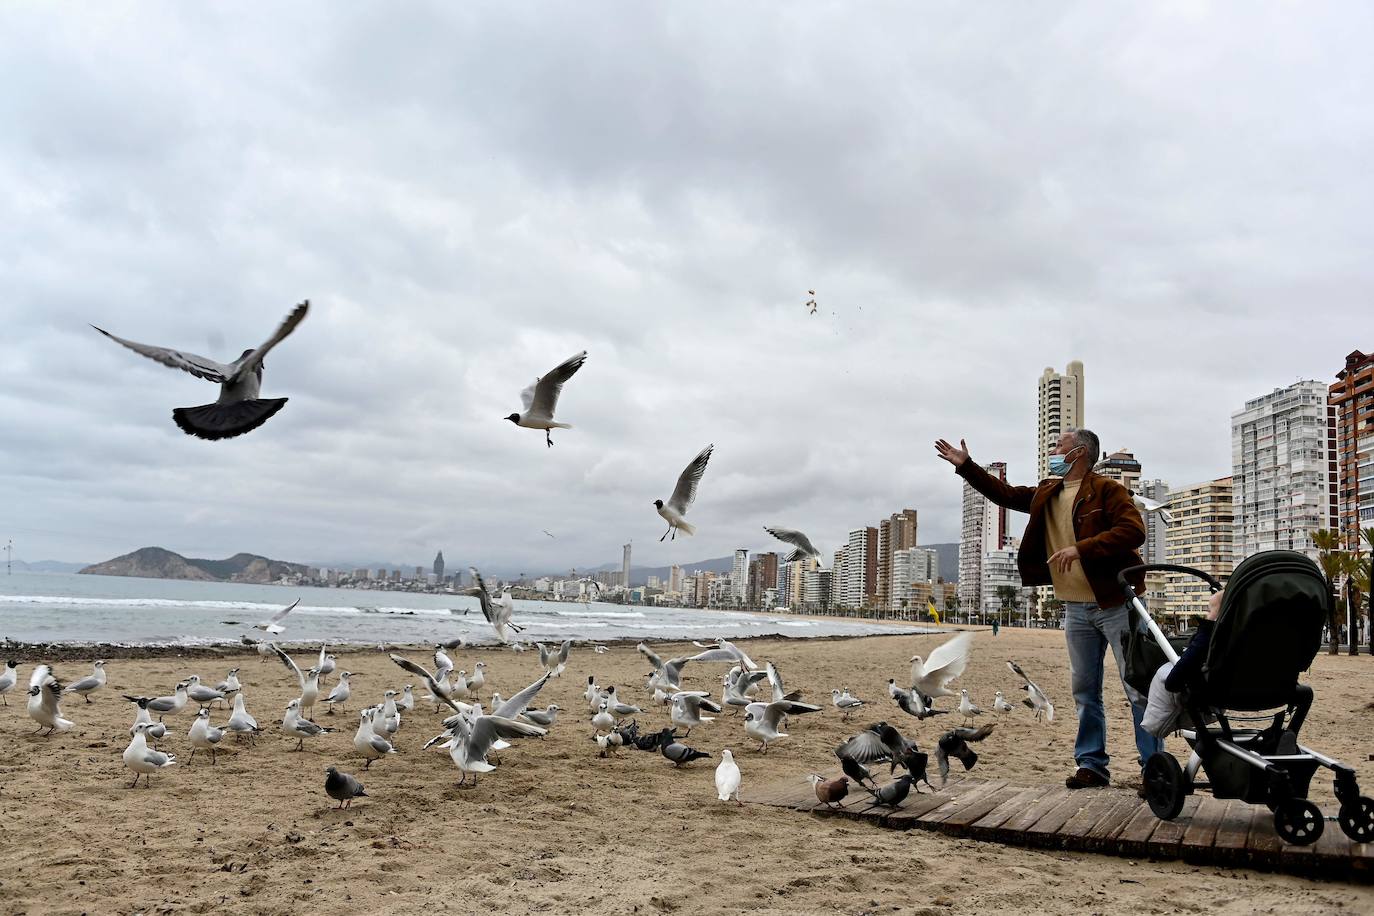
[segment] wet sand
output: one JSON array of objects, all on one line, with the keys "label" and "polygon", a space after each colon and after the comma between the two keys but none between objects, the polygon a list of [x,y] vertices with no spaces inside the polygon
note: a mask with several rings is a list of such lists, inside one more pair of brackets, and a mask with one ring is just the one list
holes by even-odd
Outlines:
[{"label": "wet sand", "polygon": [[[255,656],[168,656],[110,661],[108,686],[89,704],[68,696],[63,710],[78,728],[50,738],[34,737],[21,692],[36,659],[22,658],[20,693],[0,713],[0,796],[6,825],[0,847],[0,900],[6,913],[289,913],[497,912],[580,913],[971,913],[1374,912],[1374,888],[1261,873],[997,846],[750,805],[723,805],[714,798],[714,759],[675,769],[655,752],[598,759],[582,694],[589,673],[631,702],[648,703],[643,683],[648,667],[631,645],[619,644],[603,655],[576,648],[566,673],[543,691],[536,704],[559,703],[563,715],[547,739],[520,742],[476,788],[457,789],[458,772],[444,752],[419,750],[442,718],[424,703],[406,717],[397,741],[401,753],[364,771],[351,746],[359,698],[373,703],[385,688],[416,682],[374,650],[340,655],[340,667],[359,673],[349,714],[315,716],[340,732],[307,743],[303,753],[275,727],[297,684],[283,667]],[[732,748],[748,785],[835,771],[832,748],[871,720],[888,719],[928,747],[949,717],[917,724],[886,699],[886,679],[907,677],[909,656],[928,653],[945,636],[885,636],[842,640],[755,640],[743,644],[756,661],[774,660],[790,688],[800,688],[825,711],[791,718],[790,736],[763,755],[754,752],[738,718],[728,714],[694,731],[686,743],[713,753]],[[974,774],[1035,784],[1060,783],[1071,770],[1075,726],[1062,632],[980,631],[963,684],[985,708],[998,688],[1013,696],[1017,683],[1004,664],[1013,657],[1050,693],[1058,711],[1053,725],[1036,724],[1022,706],[983,744]],[[266,729],[254,747],[231,745],[214,766],[200,754],[188,762],[191,708],[172,720],[163,747],[182,763],[135,790],[120,758],[134,710],[119,693],[160,695],[190,673],[214,684],[238,663],[249,709]],[[1306,743],[1357,767],[1367,795],[1374,792],[1373,659],[1320,655],[1308,678],[1318,698],[1303,734]],[[459,668],[487,661],[488,687],[509,695],[537,678],[537,653],[482,649],[453,653]],[[1107,699],[1114,778],[1132,784],[1128,709],[1109,660]],[[332,763],[360,776],[370,796],[339,812],[323,792],[323,770]],[[829,690],[844,685],[871,703],[846,724],[829,702]],[[723,665],[688,666],[684,681],[718,695]],[[65,660],[57,671],[70,681],[89,673],[87,660]],[[1318,775],[1312,797],[1326,808],[1333,804],[1329,779]],[[667,724],[666,709],[652,709],[637,717],[645,728]],[[663,658],[696,650],[682,644],[658,643]],[[427,663],[427,651],[406,653]]]}]

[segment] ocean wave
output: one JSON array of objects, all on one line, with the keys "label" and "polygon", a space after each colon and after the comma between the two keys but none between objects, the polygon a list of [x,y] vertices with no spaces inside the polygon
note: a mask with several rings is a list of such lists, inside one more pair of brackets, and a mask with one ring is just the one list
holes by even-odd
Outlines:
[{"label": "ocean wave", "polygon": [[645,615],[640,612],[620,612],[608,611],[604,612],[592,611],[584,611],[580,612],[557,610],[552,613],[556,616],[575,618],[644,619]]}]

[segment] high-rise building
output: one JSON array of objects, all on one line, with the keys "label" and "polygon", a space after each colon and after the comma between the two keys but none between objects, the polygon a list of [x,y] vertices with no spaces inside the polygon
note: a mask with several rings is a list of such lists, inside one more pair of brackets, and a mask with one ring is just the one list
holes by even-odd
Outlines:
[{"label": "high-rise building", "polygon": [[[938,552],[933,549],[911,547],[892,553],[891,587],[889,610],[900,611],[914,607],[925,608],[925,600],[917,601],[913,590],[917,585],[932,583],[939,575]],[[929,597],[929,588],[924,593]]]},{"label": "high-rise building", "polygon": [[1232,414],[1233,501],[1235,522],[1235,552],[1238,559],[1263,550],[1288,549],[1303,552],[1315,559],[1318,554],[1311,539],[1314,531],[1337,527],[1337,492],[1335,442],[1335,410],[1328,403],[1328,387],[1319,381],[1301,381],[1246,402],[1244,408]]},{"label": "high-rise building", "polygon": [[[1221,579],[1229,576],[1238,559],[1234,549],[1233,480],[1227,477],[1173,490],[1170,495],[1169,511],[1174,519],[1167,536],[1167,563],[1196,568]],[[1164,610],[1167,615],[1206,615],[1210,590],[1205,582],[1193,576],[1167,573],[1164,586]]]},{"label": "high-rise building", "polygon": [[672,594],[682,593],[683,589],[683,571],[680,565],[670,566],[667,591]]},{"label": "high-rise building", "polygon": [[622,571],[620,584],[627,590],[630,586],[632,545],[628,543],[623,546]]},{"label": "high-rise building", "polygon": [[745,548],[735,549],[731,577],[731,595],[735,598],[737,603],[742,603],[746,600],[748,552]]},{"label": "high-rise building", "polygon": [[647,575],[646,587],[650,589],[661,589],[661,585],[662,585],[660,577],[656,575]]},{"label": "high-rise building", "polygon": [[833,554],[832,573],[828,597],[830,607],[847,606],[846,593],[846,584],[848,573],[848,546],[837,549]]},{"label": "high-rise building", "polygon": [[[1148,564],[1169,562],[1166,559],[1166,540],[1168,527],[1159,513],[1143,514],[1147,533],[1146,540],[1140,549],[1143,561]],[[1161,503],[1167,503],[1170,498],[1170,491],[1167,483],[1158,479],[1143,479],[1138,481],[1134,491],[1143,497]]]},{"label": "high-rise building", "polygon": [[814,557],[779,564],[777,583],[778,596],[777,603],[796,612],[801,611],[804,600],[804,584],[807,573],[817,567],[817,561]]},{"label": "high-rise building", "polygon": [[[1007,511],[980,494],[965,481],[963,488],[962,522],[959,552],[958,589],[960,608],[974,611],[982,605],[981,569],[983,556],[990,551],[1001,549],[1009,537]],[[998,480],[1006,481],[1006,463],[994,462],[984,466],[988,473]]]},{"label": "high-rise building", "polygon": [[710,594],[712,583],[716,577],[715,573],[710,571],[701,571],[696,576],[696,583],[695,600],[698,607],[708,607]]},{"label": "high-rise building", "polygon": [[1142,474],[1142,465],[1129,450],[1122,449],[1112,453],[1101,459],[1094,469],[1095,473],[1116,481],[1134,493],[1138,493]]},{"label": "high-rise building", "polygon": [[768,590],[775,589],[778,576],[778,555],[772,552],[757,554],[749,563],[746,602],[750,607],[765,607],[765,594]]},{"label": "high-rise building", "polygon": [[442,551],[441,549],[437,554],[433,564],[433,572],[437,581],[442,583],[445,570],[445,563]]},{"label": "high-rise building", "polygon": [[831,599],[833,571],[821,569],[813,564],[812,568],[806,569],[802,575],[802,609],[808,613],[816,613],[826,610],[832,606]]},{"label": "high-rise building", "polygon": [[1084,427],[1084,367],[1080,361],[1072,361],[1067,365],[1065,373],[1060,374],[1048,367],[1043,372],[1038,384],[1037,467],[1038,479],[1042,480],[1049,476],[1047,456],[1065,429]]},{"label": "high-rise building", "polygon": [[849,531],[846,558],[845,605],[857,609],[871,607],[876,593],[878,543],[877,529],[873,527],[861,527]]},{"label": "high-rise building", "polygon": [[1329,386],[1329,403],[1335,414],[1336,432],[1335,452],[1338,474],[1338,522],[1346,549],[1364,549],[1359,530],[1374,526],[1374,355],[1355,350],[1346,357],[1344,368],[1336,374],[1337,381]]},{"label": "high-rise building", "polygon": [[1025,596],[1022,592],[1023,587],[1017,565],[1017,550],[1009,546],[986,552],[983,557],[980,583],[980,608],[986,613],[995,614],[1003,608],[1003,588],[1009,587],[1016,590],[1016,606],[1021,608],[1025,607]]},{"label": "high-rise building", "polygon": [[917,542],[917,511],[913,509],[905,509],[879,522],[878,532],[876,598],[879,607],[888,608],[892,606],[890,599],[892,568],[892,557],[895,552],[915,546]]}]

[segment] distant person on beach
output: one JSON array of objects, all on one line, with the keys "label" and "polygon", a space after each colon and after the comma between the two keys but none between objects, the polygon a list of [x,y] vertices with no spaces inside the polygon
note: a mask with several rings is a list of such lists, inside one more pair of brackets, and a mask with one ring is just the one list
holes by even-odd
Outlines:
[{"label": "distant person on beach", "polygon": [[[1104,787],[1110,784],[1103,699],[1104,657],[1110,646],[1131,707],[1139,766],[1164,745],[1140,727],[1146,700],[1127,687],[1124,680],[1124,651],[1132,616],[1115,576],[1120,570],[1143,563],[1137,550],[1147,537],[1143,519],[1125,486],[1092,472],[1100,454],[1099,438],[1087,429],[1065,431],[1049,454],[1050,476],[1035,487],[1011,486],[993,477],[970,458],[965,441],[957,447],[942,439],[935,443],[936,450],[970,486],[999,506],[1030,514],[1018,553],[1018,567],[1023,585],[1053,585],[1056,598],[1064,603],[1064,627],[1071,668],[1071,684],[1079,721],[1074,750],[1077,771],[1064,782],[1069,789]],[[1143,575],[1137,573],[1132,582],[1138,593],[1143,587]]]}]

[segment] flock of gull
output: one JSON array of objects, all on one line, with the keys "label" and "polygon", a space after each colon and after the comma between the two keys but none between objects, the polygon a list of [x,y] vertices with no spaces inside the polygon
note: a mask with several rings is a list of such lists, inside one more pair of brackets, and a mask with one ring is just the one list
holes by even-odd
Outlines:
[{"label": "flock of gull", "polygon": [[[789,717],[823,712],[823,706],[804,701],[801,691],[788,689],[774,662],[756,663],[743,648],[723,639],[694,645],[696,653],[664,659],[643,641],[636,648],[650,667],[640,702],[629,702],[613,684],[602,686],[590,675],[584,691],[590,735],[603,759],[626,749],[657,753],[678,768],[713,756],[688,744],[694,731],[721,721],[724,713],[738,716],[745,737],[761,755],[787,735]],[[351,747],[363,770],[398,753],[395,741],[403,721],[419,719],[426,705],[447,716],[421,749],[447,751],[464,787],[498,768],[497,754],[520,740],[547,736],[562,712],[557,704],[533,706],[540,691],[567,671],[574,642],[568,639],[556,648],[537,644],[543,675],[508,698],[485,692],[487,663],[476,661],[469,676],[448,654],[469,645],[461,638],[433,647],[432,668],[389,650],[388,657],[397,667],[421,681],[426,691],[419,696],[411,683],[382,691],[379,702],[359,708]],[[204,753],[212,767],[227,738],[254,745],[264,729],[249,712],[238,666],[212,687],[191,673],[162,696],[123,695],[136,709],[122,761],[135,776],[130,788],[179,763],[177,756],[156,746],[170,739],[169,721],[191,708],[196,711],[186,736],[190,752],[187,763]],[[956,714],[964,724],[942,730],[932,749],[942,785],[954,758],[967,771],[979,756],[970,746],[993,734],[994,723],[973,724],[988,713],[972,701],[968,690],[952,687],[968,664],[973,634],[962,631],[935,648],[928,657],[912,656],[909,687],[889,678],[888,695],[899,711],[919,721]],[[897,806],[922,783],[934,789],[927,772],[930,754],[888,722],[879,720],[834,748],[838,771],[835,776],[809,775],[819,802],[838,805],[856,784],[878,804]],[[346,710],[355,697],[352,674],[323,646],[306,669],[274,641],[256,641],[259,654],[286,667],[300,693],[285,706],[278,728],[299,749],[338,730],[314,721],[319,705]],[[80,696],[87,703],[107,685],[106,661],[97,660],[90,675],[65,685],[48,664],[35,665],[29,680],[27,712],[45,736],[76,728],[60,707],[65,697]],[[522,629],[511,618],[509,595],[493,598],[474,568],[474,590],[486,618],[501,635]],[[367,793],[358,777],[331,765],[326,771],[325,793],[342,807]],[[732,751],[725,749],[714,774],[719,800],[740,802],[741,769]],[[1048,697],[1015,662],[1007,665],[1022,680],[1023,702],[1037,720],[1052,721],[1054,712]],[[684,685],[684,669],[724,664],[719,696]],[[831,704],[844,721],[870,704],[844,687],[831,690]],[[10,660],[0,675],[0,703],[19,682],[18,663]],[[292,605],[257,627],[279,635]],[[1003,718],[1016,708],[998,690],[990,713]],[[887,762],[889,781],[880,785],[871,766]],[[229,717],[217,726],[211,721],[214,707],[226,708]],[[641,727],[656,712],[667,717],[662,727]],[[958,697],[951,709],[937,709],[937,700]]]},{"label": "flock of gull", "polygon": [[[641,705],[626,700],[613,685],[600,686],[590,675],[584,693],[592,736],[603,758],[627,748],[659,754],[678,768],[712,755],[687,744],[694,730],[717,721],[726,711],[741,718],[745,738],[765,755],[771,745],[786,738],[789,718],[824,711],[787,688],[775,663],[757,664],[743,649],[725,640],[695,644],[696,653],[664,660],[643,642],[637,648],[651,667]],[[566,671],[574,641],[553,649],[537,644],[543,675],[508,698],[493,693],[484,707],[485,662],[457,671],[449,653],[466,645],[462,638],[435,646],[431,669],[401,654],[387,653],[397,667],[421,680],[428,692],[417,699],[411,683],[382,692],[379,702],[360,708],[352,746],[364,769],[397,753],[395,742],[403,720],[414,720],[420,700],[446,713],[441,730],[422,745],[447,751],[464,784],[496,769],[499,753],[522,739],[545,737],[561,713],[557,704],[531,708],[541,689]],[[178,763],[178,757],[156,747],[170,735],[167,720],[194,706],[196,714],[187,734],[191,760],[202,751],[213,765],[226,738],[253,744],[264,730],[248,711],[238,667],[212,688],[190,674],[163,697],[124,695],[137,708],[122,762],[135,775],[131,788]],[[150,359],[221,385],[216,403],[173,410],[173,421],[186,433],[212,441],[256,430],[284,406],[287,398],[259,398],[265,355],[293,332],[309,313],[308,301],[297,306],[267,341],[227,364],[178,350],[138,343],[95,329],[114,341]],[[953,757],[967,770],[979,758],[969,745],[986,739],[996,726],[972,723],[986,712],[963,690],[950,687],[968,665],[972,633],[955,634],[926,657],[912,656],[909,687],[890,679],[887,692],[899,711],[919,721],[956,713],[964,724],[943,731],[932,748],[942,783]],[[856,784],[880,804],[897,805],[920,783],[933,787],[926,773],[930,755],[890,723],[879,720],[835,747],[839,776],[809,775],[820,803],[838,804]],[[319,703],[347,710],[356,674],[338,670],[338,660],[323,648],[305,669],[271,638],[245,639],[265,660],[278,659],[295,680],[300,692],[284,709],[278,729],[300,748],[337,730],[312,719]],[[46,663],[34,667],[29,682],[27,712],[46,736],[75,728],[59,706],[65,696],[79,695],[87,702],[108,683],[104,661],[95,661],[92,674],[66,685]],[[551,430],[572,428],[554,417],[561,390],[587,361],[584,350],[542,375],[521,393],[522,410],[504,417],[518,427],[542,431],[552,448]],[[714,448],[709,444],[687,464],[668,499],[653,502],[668,527],[659,541],[696,532],[686,519]],[[475,568],[471,591],[501,645],[510,645],[510,634],[521,632],[509,590],[493,596]],[[326,771],[325,792],[342,807],[367,794],[358,778],[331,765]],[[715,774],[718,799],[739,802],[741,771],[732,751],[724,749]],[[1053,721],[1053,704],[1015,662],[1009,662],[1036,720]],[[689,666],[724,665],[719,702],[710,691],[684,687],[683,670]],[[771,526],[765,530],[793,548],[786,560],[821,559],[821,554],[803,532]],[[831,690],[831,703],[845,721],[869,704],[845,687]],[[282,634],[294,604],[252,626],[270,638]],[[10,660],[0,677],[0,702],[18,683],[17,663]],[[641,729],[639,719],[667,708],[667,725]],[[992,703],[992,714],[1005,717],[1015,708],[999,690]],[[212,706],[225,705],[230,715],[221,725],[212,724]],[[889,781],[880,785],[869,767],[887,762]],[[938,699],[958,696],[955,709],[936,709]]]}]

